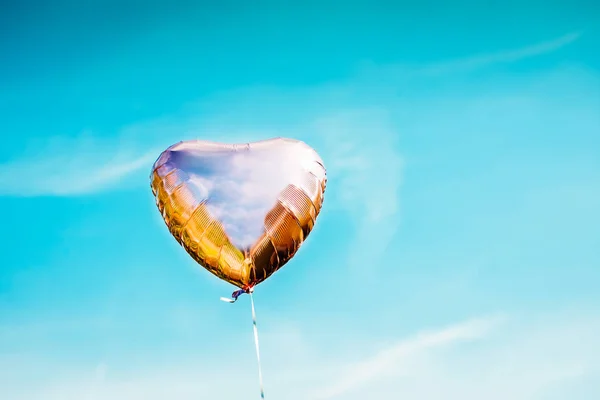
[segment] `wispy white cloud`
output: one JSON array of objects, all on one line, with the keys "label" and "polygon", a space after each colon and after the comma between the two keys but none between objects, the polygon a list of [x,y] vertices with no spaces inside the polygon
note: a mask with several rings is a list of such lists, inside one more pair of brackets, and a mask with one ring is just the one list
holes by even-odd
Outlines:
[{"label": "wispy white cloud", "polygon": [[423,67],[420,72],[427,74],[434,74],[449,73],[457,71],[476,69],[495,64],[516,62],[524,59],[542,55],[554,52],[576,41],[583,34],[580,32],[573,32],[555,39],[516,49],[500,51],[492,53],[477,55],[464,58],[448,62],[444,62]]},{"label": "wispy white cloud", "polygon": [[373,76],[382,79],[382,77],[393,80],[400,77],[415,79],[420,77],[424,78],[441,75],[447,75],[472,71],[500,64],[505,64],[518,62],[523,60],[548,54],[558,51],[567,46],[577,41],[583,34],[582,32],[571,32],[560,37],[523,47],[496,51],[488,53],[476,54],[464,57],[421,65],[401,64],[395,64],[380,66],[365,66],[364,72],[367,76]]},{"label": "wispy white cloud", "polygon": [[[380,399],[396,396],[400,398],[429,400],[451,398],[474,399],[507,399],[527,400],[553,398],[559,399],[574,398],[568,394],[577,385],[600,377],[600,368],[597,335],[600,331],[600,321],[596,314],[584,315],[572,312],[558,312],[547,316],[529,315],[525,318],[514,317],[488,320],[484,319],[474,325],[461,324],[393,346],[359,364],[370,379],[361,379],[360,375],[343,375],[340,386],[326,386],[321,398],[354,400],[366,397]],[[589,384],[585,389],[585,399],[593,399],[598,393],[598,389]],[[363,385],[355,385],[352,381],[357,381]],[[369,373],[372,369],[379,373]]]},{"label": "wispy white cloud", "polygon": [[451,345],[458,342],[479,339],[483,337],[502,320],[502,317],[490,317],[465,322],[436,331],[422,333],[412,338],[400,342],[386,348],[375,355],[353,366],[338,379],[315,394],[316,399],[330,399],[335,398],[381,377],[396,374],[399,369],[410,369],[412,358],[435,348]]},{"label": "wispy white cloud", "polygon": [[115,188],[132,174],[144,169],[149,173],[150,167],[156,156],[156,151],[140,151],[136,146],[119,141],[101,140],[87,133],[75,138],[51,137],[43,143],[37,145],[21,158],[0,165],[0,195],[17,196],[64,196],[83,195]]},{"label": "wispy white cloud", "polygon": [[[369,262],[376,265],[389,243],[399,223],[400,199],[403,171],[403,161],[399,148],[400,134],[391,121],[391,109],[383,107],[349,109],[319,116],[314,123],[315,134],[325,139],[325,149],[332,181],[337,181],[333,187],[338,191],[333,193],[334,203],[329,205],[348,211],[356,225],[356,235],[352,248],[369,248]],[[347,261],[352,269],[361,267],[364,260],[352,256]]]}]

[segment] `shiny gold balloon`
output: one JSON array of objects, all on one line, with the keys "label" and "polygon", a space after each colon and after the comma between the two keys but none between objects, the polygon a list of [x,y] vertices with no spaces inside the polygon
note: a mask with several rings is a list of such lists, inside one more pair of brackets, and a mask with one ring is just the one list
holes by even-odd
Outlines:
[{"label": "shiny gold balloon", "polygon": [[163,152],[153,166],[151,177],[151,187],[159,210],[172,235],[199,264],[218,277],[243,289],[251,288],[266,279],[290,260],[310,233],[321,209],[326,183],[326,171],[322,160],[313,149],[301,141],[284,138],[277,138],[258,142],[242,144],[227,144],[203,141],[186,141],[173,145]]}]

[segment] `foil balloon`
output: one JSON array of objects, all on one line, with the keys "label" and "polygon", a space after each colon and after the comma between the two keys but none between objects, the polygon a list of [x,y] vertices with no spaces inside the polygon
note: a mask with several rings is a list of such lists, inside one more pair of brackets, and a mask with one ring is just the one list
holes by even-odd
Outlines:
[{"label": "foil balloon", "polygon": [[311,231],[321,210],[326,183],[326,172],[323,162],[316,151],[301,141],[284,138],[242,144],[227,144],[196,140],[177,143],[163,152],[154,164],[151,175],[151,187],[159,210],[170,232],[195,261],[214,275],[244,290],[250,289],[266,279],[288,262],[298,250]]}]

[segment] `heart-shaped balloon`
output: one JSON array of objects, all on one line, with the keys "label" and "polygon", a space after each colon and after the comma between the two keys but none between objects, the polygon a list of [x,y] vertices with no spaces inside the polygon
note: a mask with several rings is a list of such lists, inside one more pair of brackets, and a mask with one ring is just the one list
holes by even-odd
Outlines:
[{"label": "heart-shaped balloon", "polygon": [[227,144],[196,140],[181,142],[170,147],[162,153],[154,164],[151,176],[151,186],[158,207],[172,235],[199,264],[218,277],[243,289],[251,288],[266,279],[290,260],[310,233],[321,209],[326,183],[326,172],[323,162],[315,150],[297,139],[276,138],[258,142],[242,144]]}]

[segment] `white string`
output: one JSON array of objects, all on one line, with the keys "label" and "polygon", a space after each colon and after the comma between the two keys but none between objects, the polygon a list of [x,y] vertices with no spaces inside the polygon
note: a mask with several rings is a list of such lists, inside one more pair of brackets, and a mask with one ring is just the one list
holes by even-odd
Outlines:
[{"label": "white string", "polygon": [[261,394],[261,399],[265,399],[264,392],[261,365],[260,359],[258,334],[256,321],[256,317],[253,299],[252,292],[249,292],[250,296],[252,312],[253,326],[254,336],[258,365],[259,379]]}]

